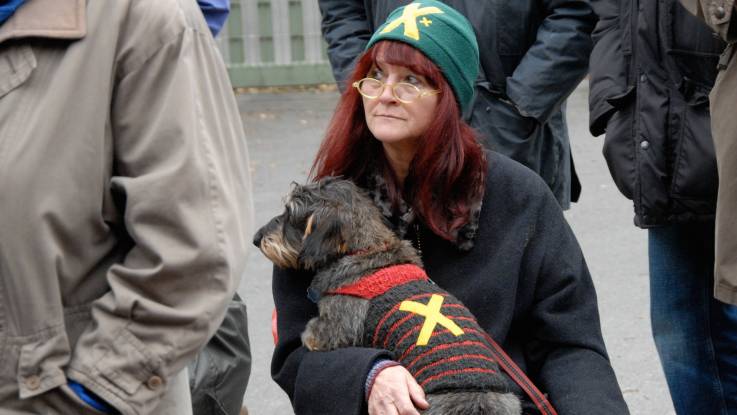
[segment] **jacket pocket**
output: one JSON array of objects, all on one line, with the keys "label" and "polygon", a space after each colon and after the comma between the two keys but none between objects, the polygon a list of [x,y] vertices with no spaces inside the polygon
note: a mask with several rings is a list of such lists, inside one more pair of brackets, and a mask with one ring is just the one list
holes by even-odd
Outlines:
[{"label": "jacket pocket", "polygon": [[[680,132],[678,131],[678,140],[674,159],[670,192],[672,197],[678,199],[697,200],[707,202],[710,207],[715,205],[718,186],[718,177],[715,152],[711,132],[709,111],[706,102],[708,98],[704,95],[701,99],[695,99],[683,106]],[[700,213],[711,213],[709,212],[696,212]]]},{"label": "jacket pocket", "polygon": [[637,180],[636,157],[636,149],[634,128],[635,88],[629,88],[625,93],[609,99],[608,103],[613,107],[614,111],[608,121],[606,131],[603,148],[603,154],[614,182],[622,194],[629,199],[633,199],[635,184]]},{"label": "jacket pocket", "polygon": [[536,171],[540,168],[535,164],[540,150],[534,148],[536,134],[540,129],[540,124],[533,118],[523,117],[511,104],[503,102],[492,95],[489,91],[482,87],[476,87],[477,94],[472,110],[470,121],[471,126],[480,134],[480,139],[486,147],[516,160]]},{"label": "jacket pocket", "polygon": [[678,1],[666,2],[668,8],[666,16],[671,16],[662,20],[664,26],[666,51],[670,58],[665,60],[665,65],[670,70],[672,79],[676,84],[682,76],[698,84],[705,85],[710,88],[714,83],[717,73],[717,68],[719,56],[726,46],[725,42],[714,36],[713,32],[703,22],[693,15]]},{"label": "jacket pocket", "polygon": [[35,56],[30,46],[26,45],[12,45],[8,46],[0,46],[0,99],[8,93],[24,83],[30,76],[37,65]]}]

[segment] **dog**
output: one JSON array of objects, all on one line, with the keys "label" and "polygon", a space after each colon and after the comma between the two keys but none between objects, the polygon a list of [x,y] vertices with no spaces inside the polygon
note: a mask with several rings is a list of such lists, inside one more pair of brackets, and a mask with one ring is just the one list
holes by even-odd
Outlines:
[{"label": "dog", "polygon": [[408,241],[400,240],[387,224],[385,219],[366,194],[350,181],[337,178],[326,178],[314,183],[294,186],[288,198],[284,212],[273,219],[256,233],[253,243],[278,267],[311,271],[315,272],[309,291],[317,299],[319,315],[309,321],[302,335],[302,343],[311,351],[327,351],[343,347],[360,346],[386,349],[412,374],[425,391],[430,407],[423,415],[518,415],[522,413],[520,399],[510,392],[498,365],[491,353],[486,334],[466,307],[450,294],[436,285],[426,276],[418,253]]}]

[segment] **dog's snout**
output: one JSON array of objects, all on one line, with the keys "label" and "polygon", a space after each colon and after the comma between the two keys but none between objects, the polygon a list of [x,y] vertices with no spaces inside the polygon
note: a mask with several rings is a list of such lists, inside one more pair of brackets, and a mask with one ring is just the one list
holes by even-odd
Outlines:
[{"label": "dog's snout", "polygon": [[257,231],[253,238],[253,243],[256,247],[260,247],[262,239],[263,239],[263,228]]},{"label": "dog's snout", "polygon": [[253,243],[256,247],[261,248],[261,244],[263,239],[278,228],[281,222],[281,217],[277,216],[271,220],[265,225],[258,230],[254,236]]}]

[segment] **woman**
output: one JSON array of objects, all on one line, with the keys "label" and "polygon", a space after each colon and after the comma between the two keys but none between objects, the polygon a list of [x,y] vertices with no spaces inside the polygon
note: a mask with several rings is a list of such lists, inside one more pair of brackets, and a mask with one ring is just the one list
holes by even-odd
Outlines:
[{"label": "woman", "polygon": [[[364,55],[358,61],[351,80],[353,88],[344,93],[313,166],[314,179],[336,174],[348,177],[367,190],[401,237],[411,240],[422,255],[429,277],[463,301],[477,317],[480,324],[508,352],[552,402],[559,414],[628,414],[602,341],[594,288],[580,250],[554,198],[542,180],[529,170],[492,152],[484,153],[473,131],[461,120],[461,114],[470,104],[478,68],[478,49],[473,32],[465,18],[441,2],[426,0],[396,10],[373,36]],[[386,350],[351,347],[327,352],[309,352],[300,345],[300,333],[317,309],[305,295],[311,277],[275,268],[273,287],[278,316],[278,340],[272,367],[273,377],[290,396],[297,414],[413,414],[427,407],[422,391],[406,369],[391,362]]]}]

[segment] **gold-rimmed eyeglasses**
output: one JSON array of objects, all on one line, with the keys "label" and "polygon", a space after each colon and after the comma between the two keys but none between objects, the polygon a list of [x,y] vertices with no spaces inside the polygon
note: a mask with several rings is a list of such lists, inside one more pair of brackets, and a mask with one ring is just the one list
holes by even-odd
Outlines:
[{"label": "gold-rimmed eyeglasses", "polygon": [[376,99],[382,94],[386,86],[391,86],[392,94],[398,101],[405,103],[410,103],[424,96],[437,94],[441,92],[440,90],[424,90],[417,86],[406,82],[401,82],[394,84],[387,84],[380,80],[373,78],[367,77],[353,83],[353,87],[357,89],[362,96],[368,99]]}]

